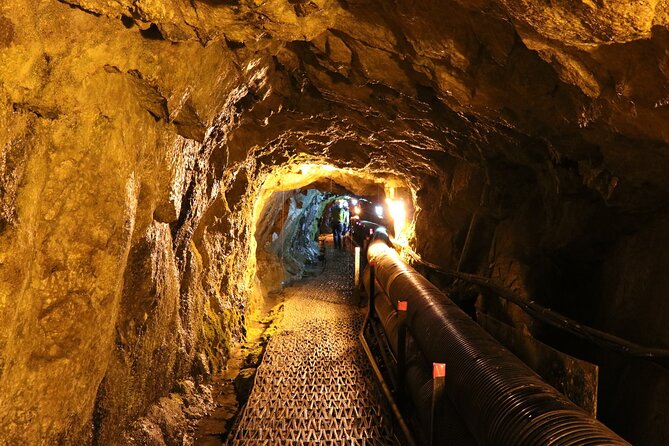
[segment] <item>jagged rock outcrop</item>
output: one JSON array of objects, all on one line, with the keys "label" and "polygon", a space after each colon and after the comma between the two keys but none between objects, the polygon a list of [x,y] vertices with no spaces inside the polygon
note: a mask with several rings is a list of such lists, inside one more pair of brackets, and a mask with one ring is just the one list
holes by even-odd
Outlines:
[{"label": "jagged rock outcrop", "polygon": [[274,193],[266,204],[259,219],[259,224],[256,230],[255,235],[258,246],[256,253],[256,257],[259,263],[257,275],[263,283],[265,293],[271,291],[280,289],[283,283],[301,278],[307,265],[317,263],[319,254],[318,237],[318,221],[323,212],[323,203],[326,197],[323,193],[315,189],[310,189],[304,192],[299,191],[281,192]]},{"label": "jagged rock outcrop", "polygon": [[[9,0],[0,5],[0,436],[7,444],[113,444],[134,419],[160,407],[160,400],[186,377],[200,382],[224,365],[230,344],[243,336],[243,320],[258,295],[254,236],[258,217],[273,190],[302,187],[328,177],[351,189],[361,177],[387,179],[412,187],[417,199],[416,250],[431,261],[489,275],[525,296],[634,341],[667,347],[664,280],[653,266],[664,261],[665,216],[669,187],[668,4],[664,2],[551,2],[520,0],[358,2],[350,0],[193,1]],[[666,369],[603,357],[603,418],[636,444],[667,443],[666,402],[661,391],[669,381]],[[289,166],[328,164],[343,170],[292,172]],[[543,330],[510,309],[509,319],[539,333]],[[469,232],[476,242],[462,255]]]}]

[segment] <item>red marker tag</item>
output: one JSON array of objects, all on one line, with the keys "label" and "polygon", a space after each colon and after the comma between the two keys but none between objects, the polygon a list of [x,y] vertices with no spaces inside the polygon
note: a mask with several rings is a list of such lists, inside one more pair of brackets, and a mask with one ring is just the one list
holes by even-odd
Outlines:
[{"label": "red marker tag", "polygon": [[375,265],[375,260],[374,262],[373,260],[369,262],[370,267],[374,267]]},{"label": "red marker tag", "polygon": [[407,311],[408,307],[408,302],[406,301],[398,301],[397,304],[397,310],[400,311]]},{"label": "red marker tag", "polygon": [[440,378],[442,378],[446,376],[446,367],[445,363],[433,363],[433,379]]}]

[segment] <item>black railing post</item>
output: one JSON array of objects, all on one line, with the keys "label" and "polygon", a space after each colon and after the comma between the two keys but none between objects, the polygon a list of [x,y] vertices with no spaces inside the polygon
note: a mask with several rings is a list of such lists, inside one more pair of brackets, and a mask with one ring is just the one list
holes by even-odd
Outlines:
[{"label": "black railing post", "polygon": [[369,312],[370,318],[374,314],[375,308],[374,302],[375,296],[375,261],[371,260],[369,263],[370,270],[369,293]]},{"label": "black railing post", "polygon": [[406,321],[407,317],[408,303],[407,301],[398,301],[397,304],[398,319],[397,360],[398,389],[397,390],[398,396],[401,402],[404,403],[405,382],[406,374],[406,343],[407,325]]},{"label": "black railing post", "polygon": [[446,365],[443,363],[433,363],[433,383],[432,402],[430,428],[430,445],[435,446],[435,431],[437,424],[437,419],[441,412],[440,408],[443,402],[445,387]]}]

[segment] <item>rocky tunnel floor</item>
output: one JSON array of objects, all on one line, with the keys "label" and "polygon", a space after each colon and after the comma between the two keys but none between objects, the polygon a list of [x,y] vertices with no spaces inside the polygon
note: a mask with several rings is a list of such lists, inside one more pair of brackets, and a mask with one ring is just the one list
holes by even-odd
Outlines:
[{"label": "rocky tunnel floor", "polygon": [[314,277],[303,280],[286,289],[284,315],[277,334],[271,339],[256,375],[254,387],[228,439],[229,446],[318,444],[327,445],[399,445],[393,433],[391,418],[382,404],[382,396],[358,339],[364,313],[357,305],[353,290],[353,256],[348,252],[339,252],[327,247],[324,271]]}]

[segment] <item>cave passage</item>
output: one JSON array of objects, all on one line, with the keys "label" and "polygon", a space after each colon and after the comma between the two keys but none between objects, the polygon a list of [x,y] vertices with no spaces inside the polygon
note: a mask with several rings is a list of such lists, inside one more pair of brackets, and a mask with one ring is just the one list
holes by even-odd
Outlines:
[{"label": "cave passage", "polygon": [[[263,184],[261,213],[256,226],[256,273],[263,295],[280,290],[283,317],[265,350],[262,362],[254,371],[253,387],[231,432],[225,434],[230,445],[348,441],[352,444],[405,444],[442,442],[461,445],[485,444],[486,434],[497,439],[501,428],[486,424],[471,432],[475,417],[466,418],[444,393],[428,395],[427,390],[436,379],[428,380],[426,348],[449,361],[445,351],[471,350],[470,356],[460,357],[453,369],[481,370],[485,377],[476,386],[490,386],[490,394],[478,403],[502,408],[513,402],[504,417],[514,413],[514,407],[537,412],[506,434],[514,443],[524,428],[547,440],[545,432],[558,428],[565,421],[532,423],[533,416],[549,421],[553,413],[569,413],[571,425],[567,434],[585,442],[598,438],[622,445],[627,443],[594,419],[597,401],[589,382],[594,377],[585,365],[539,344],[533,345],[535,357],[555,356],[550,373],[507,338],[508,345],[569,398],[558,393],[519,360],[508,362],[503,355],[511,355],[491,337],[483,343],[488,352],[478,357],[476,353],[484,329],[439,339],[447,327],[457,327],[462,316],[445,309],[438,318],[413,319],[412,325],[422,327],[430,341],[411,337],[400,317],[408,302],[433,308],[456,306],[435,288],[434,295],[424,294],[429,287],[416,276],[408,281],[417,284],[415,289],[405,288],[393,297],[384,293],[400,286],[408,266],[388,274],[384,292],[375,280],[371,264],[364,271],[364,280],[356,276],[363,271],[357,261],[366,264],[367,250],[374,243],[387,244],[419,264],[424,264],[408,246],[406,228],[414,227],[415,211],[410,187],[387,186],[365,172],[341,171],[328,165],[279,167]],[[450,383],[445,387],[470,399],[482,398],[475,387],[453,390]],[[496,324],[477,304],[472,316],[482,324]],[[335,238],[337,220],[346,228],[343,247],[338,247]],[[565,376],[574,375],[585,382],[564,384]],[[523,387],[533,389],[533,397],[525,397]],[[556,370],[569,361],[568,370]],[[507,386],[500,394],[491,389]],[[457,288],[451,288],[454,298],[460,293]],[[485,327],[494,335],[495,325]],[[435,340],[447,343],[440,349]],[[300,173],[286,175],[286,169]],[[390,406],[400,411],[391,414]],[[402,432],[399,423],[409,428]],[[496,375],[498,369],[509,373]]]},{"label": "cave passage", "polygon": [[[229,444],[282,444],[293,442],[300,444],[311,441],[397,444],[387,406],[358,339],[365,311],[361,306],[361,291],[354,288],[354,246],[363,253],[357,257],[364,267],[364,250],[376,229],[387,230],[398,246],[409,248],[416,211],[413,190],[403,179],[388,173],[338,168],[329,164],[297,162],[272,167],[257,191],[253,209],[253,241],[246,272],[252,292],[250,317],[246,325],[250,328],[270,301],[275,305],[274,316],[279,322],[269,330],[273,335],[259,335],[270,342],[244,347],[251,353],[234,360],[242,364],[237,376],[229,376],[235,383],[251,378],[254,383],[250,395],[237,384],[237,402],[230,405],[227,398],[221,403],[227,408],[203,420],[195,444],[214,444],[222,431]],[[335,219],[340,222],[343,242],[340,248],[334,246]],[[229,415],[238,409],[241,404],[244,410],[238,414],[232,432]],[[215,394],[229,395],[224,384]],[[358,262],[358,282],[362,270]],[[257,354],[259,347],[265,354]]]},{"label": "cave passage", "polygon": [[[222,406],[218,384],[229,381],[236,367],[246,387],[281,313],[293,327],[324,324],[309,306],[328,308],[327,317],[357,321],[358,307],[303,296],[331,273],[315,274],[337,251],[320,251],[319,236],[331,234],[329,218],[338,200],[347,203],[351,239],[365,251],[371,235],[390,241],[400,260],[392,266],[454,304],[429,306],[476,324],[486,332],[453,338],[495,338],[496,345],[463,364],[487,364],[500,343],[549,384],[585,412],[635,446],[669,445],[669,174],[669,1],[411,0],[1,0],[0,5],[0,445],[82,446],[191,445],[198,420],[216,412],[233,412]],[[449,331],[421,321],[431,332],[420,342],[422,355],[434,346],[467,344],[433,339]],[[428,366],[408,380],[421,385],[408,395],[427,395],[432,384]],[[390,316],[404,297],[393,294],[404,278],[385,276],[392,299],[386,307]],[[447,364],[447,387],[476,375]],[[519,446],[503,434],[475,439],[480,445]],[[351,352],[352,368],[360,366],[352,342],[331,346]],[[268,345],[268,364],[291,359],[274,355]],[[530,410],[518,420],[547,420]],[[387,436],[385,414],[374,432]],[[287,328],[274,341],[294,342]],[[285,313],[273,306],[286,293]],[[569,419],[557,428],[569,439]],[[498,417],[487,425],[512,426]],[[463,396],[455,413],[469,403]]]},{"label": "cave passage", "polygon": [[308,444],[399,445],[393,432],[393,419],[383,403],[382,396],[358,339],[365,311],[358,306],[359,296],[354,292],[353,257],[350,242],[346,243],[347,249],[342,251],[334,249],[332,236],[322,238],[325,244],[324,256],[316,276],[302,280],[283,290],[284,302],[283,317],[265,352],[262,363],[257,370],[252,391],[227,444],[237,446],[260,444]]}]

